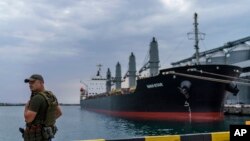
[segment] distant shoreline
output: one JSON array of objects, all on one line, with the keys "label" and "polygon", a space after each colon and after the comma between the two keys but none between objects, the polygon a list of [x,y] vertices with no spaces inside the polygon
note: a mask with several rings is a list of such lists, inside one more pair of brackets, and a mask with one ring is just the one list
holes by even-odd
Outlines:
[{"label": "distant shoreline", "polygon": [[[23,103],[0,103],[0,106],[25,106],[25,104]],[[80,104],[66,104],[60,103],[61,106],[80,106]]]}]

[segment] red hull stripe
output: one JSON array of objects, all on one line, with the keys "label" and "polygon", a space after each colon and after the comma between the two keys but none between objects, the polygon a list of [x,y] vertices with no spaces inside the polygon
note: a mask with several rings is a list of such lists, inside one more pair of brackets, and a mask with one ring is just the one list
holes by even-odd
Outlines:
[{"label": "red hull stripe", "polygon": [[192,112],[191,115],[187,112],[134,112],[118,111],[114,111],[95,109],[86,109],[92,111],[109,115],[127,118],[133,119],[150,120],[173,120],[182,121],[186,121],[190,120],[190,116],[192,121],[204,122],[205,121],[218,121],[223,120],[224,116],[223,113],[217,112]]}]

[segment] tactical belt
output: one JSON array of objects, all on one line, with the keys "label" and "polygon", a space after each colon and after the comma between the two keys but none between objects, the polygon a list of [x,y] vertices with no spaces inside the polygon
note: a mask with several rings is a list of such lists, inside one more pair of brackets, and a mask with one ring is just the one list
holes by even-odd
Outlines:
[{"label": "tactical belt", "polygon": [[42,125],[30,125],[32,126],[27,126],[25,130],[28,132],[34,132],[40,129],[41,130],[42,129]]}]

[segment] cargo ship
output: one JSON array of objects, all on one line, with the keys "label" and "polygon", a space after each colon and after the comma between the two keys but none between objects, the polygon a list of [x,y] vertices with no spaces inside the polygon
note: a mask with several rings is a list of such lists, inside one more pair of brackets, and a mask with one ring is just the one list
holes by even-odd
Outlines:
[{"label": "cargo ship", "polygon": [[[119,117],[137,120],[167,120],[190,121],[204,122],[205,121],[215,121],[224,120],[223,107],[226,93],[229,92],[235,95],[240,91],[237,87],[237,83],[244,83],[238,78],[242,70],[239,66],[220,64],[200,64],[199,59],[199,45],[197,15],[195,12],[194,17],[194,21],[195,49],[196,63],[192,65],[178,66],[159,70],[159,66],[158,43],[154,37],[150,44],[149,55],[149,59],[138,72],[136,70],[135,56],[132,52],[129,58],[129,68],[122,80],[121,67],[118,61],[116,68],[116,72],[115,77],[112,77],[109,68],[105,77],[101,77],[101,64],[99,67],[97,74],[87,84],[84,82],[85,87],[81,89],[81,95],[80,104],[82,109]],[[128,88],[121,88],[121,84],[125,78],[128,82]],[[147,76],[142,75],[144,71],[149,71]],[[115,84],[115,88],[111,89],[113,84]]]}]

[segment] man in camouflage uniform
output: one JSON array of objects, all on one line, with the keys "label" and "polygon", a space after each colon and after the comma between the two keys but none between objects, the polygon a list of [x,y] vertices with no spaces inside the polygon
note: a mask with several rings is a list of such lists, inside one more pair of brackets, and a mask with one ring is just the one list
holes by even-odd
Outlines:
[{"label": "man in camouflage uniform", "polygon": [[29,87],[31,91],[31,95],[30,99],[25,106],[24,115],[25,120],[26,124],[26,129],[22,130],[23,134],[24,141],[51,141],[51,140],[54,136],[54,135],[57,130],[55,123],[56,119],[60,117],[62,114],[61,110],[59,106],[56,98],[53,94],[52,92],[45,90],[44,85],[44,80],[42,76],[38,74],[33,74],[30,78],[23,80],[26,81],[24,82],[29,84]]}]

